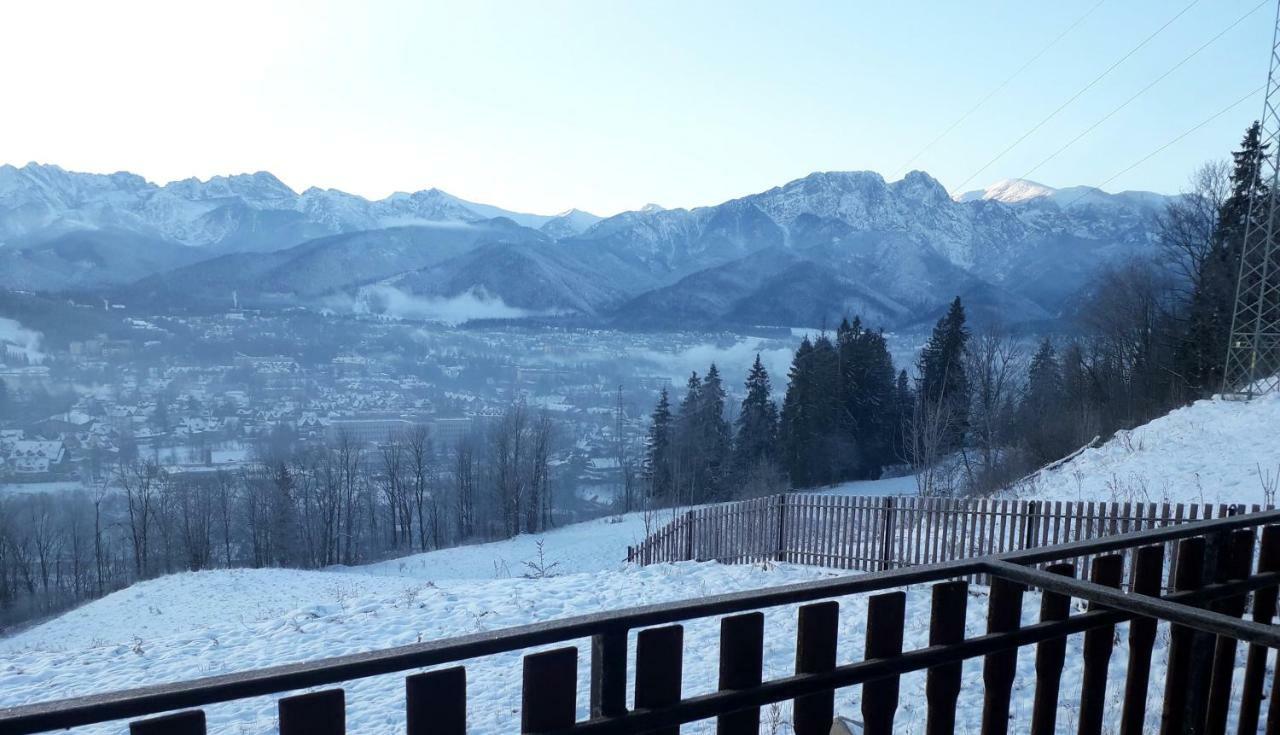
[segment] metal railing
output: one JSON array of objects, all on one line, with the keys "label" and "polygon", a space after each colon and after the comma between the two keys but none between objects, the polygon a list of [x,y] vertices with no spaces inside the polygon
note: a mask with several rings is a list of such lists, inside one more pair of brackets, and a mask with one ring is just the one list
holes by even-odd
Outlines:
[{"label": "metal railing", "polygon": [[[1116,624],[1131,620],[1121,733],[1144,731],[1147,687],[1157,622],[1172,623],[1164,709],[1162,732],[1222,732],[1233,707],[1242,732],[1255,732],[1259,722],[1268,648],[1280,648],[1280,630],[1271,625],[1280,577],[1280,525],[1280,511],[1266,511],[1063,544],[583,616],[366,653],[0,710],[0,735],[44,732],[136,717],[129,730],[138,735],[205,733],[204,707],[228,701],[335,685],[360,678],[455,664],[406,678],[408,733],[448,735],[467,731],[465,659],[590,638],[591,717],[576,720],[578,649],[567,647],[525,655],[520,730],[526,733],[606,733],[673,732],[678,725],[716,717],[720,734],[758,733],[761,706],[793,699],[793,725],[798,735],[828,732],[832,724],[835,689],[862,685],[862,713],[867,734],[893,731],[899,676],[927,670],[927,733],[950,732],[954,727],[962,661],[983,656],[983,733],[1006,733],[1015,676],[1035,676],[1036,693],[1031,732],[1054,732],[1067,635],[1085,632],[1079,732],[1099,733]],[[722,615],[719,690],[689,698],[681,695],[682,622]],[[330,689],[278,700],[281,735],[345,733],[343,689]],[[762,677],[763,609],[800,602],[795,675],[765,681]],[[836,664],[838,603],[831,598],[868,593],[867,648],[863,661]],[[929,646],[903,651],[905,587],[933,583]],[[991,575],[986,634],[966,638],[963,623],[969,599],[967,576]],[[1160,596],[1165,543],[1178,542],[1174,591]],[[1040,622],[1021,627],[1023,591],[1042,589]],[[1232,702],[1232,681],[1238,642],[1248,643],[1242,698]],[[636,633],[634,708],[627,709],[628,639]],[[1035,672],[1016,670],[1017,648],[1037,645]],[[1092,556],[1089,580],[1069,576],[1074,565],[1053,563]],[[1267,732],[1280,733],[1280,707],[1270,707]],[[1088,611],[1070,615],[1071,597],[1088,601]],[[1127,581],[1123,552],[1133,552]],[[1241,619],[1251,598],[1251,620]]]}]

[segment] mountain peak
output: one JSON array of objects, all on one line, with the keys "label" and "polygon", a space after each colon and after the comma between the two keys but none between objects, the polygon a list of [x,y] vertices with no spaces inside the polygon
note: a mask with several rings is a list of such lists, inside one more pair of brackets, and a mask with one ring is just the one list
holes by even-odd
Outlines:
[{"label": "mountain peak", "polygon": [[901,196],[924,203],[937,204],[948,201],[950,197],[946,189],[939,181],[923,171],[915,170],[909,172],[900,180],[891,184],[891,188]]},{"label": "mountain peak", "polygon": [[957,201],[963,202],[983,200],[992,200],[1010,204],[1023,202],[1034,199],[1053,196],[1058,190],[1040,183],[1025,179],[1014,178],[1000,180],[981,190],[976,190],[963,193],[956,197]]}]

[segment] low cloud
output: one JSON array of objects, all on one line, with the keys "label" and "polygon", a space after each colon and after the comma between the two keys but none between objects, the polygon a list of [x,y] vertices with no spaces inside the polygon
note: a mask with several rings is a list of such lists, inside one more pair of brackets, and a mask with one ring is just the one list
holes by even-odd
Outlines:
[{"label": "low cloud", "polygon": [[42,333],[27,328],[17,321],[12,319],[0,317],[0,359],[9,354],[20,354],[24,355],[33,362],[41,362],[45,358],[41,349]]},{"label": "low cloud", "polygon": [[537,312],[507,305],[500,297],[491,295],[479,288],[474,288],[452,297],[425,297],[414,295],[388,285],[378,285],[362,289],[354,305],[356,312],[380,314],[400,319],[440,322],[452,326],[479,319],[515,319],[555,315],[551,312]]},{"label": "low cloud", "polygon": [[778,341],[745,338],[729,345],[702,344],[670,352],[647,350],[638,355],[643,359],[655,365],[660,375],[671,378],[678,392],[693,370],[703,375],[713,362],[717,365],[728,388],[737,392],[758,353],[770,377],[776,394],[780,396],[786,385],[786,376],[794,354],[793,348],[778,346]]}]

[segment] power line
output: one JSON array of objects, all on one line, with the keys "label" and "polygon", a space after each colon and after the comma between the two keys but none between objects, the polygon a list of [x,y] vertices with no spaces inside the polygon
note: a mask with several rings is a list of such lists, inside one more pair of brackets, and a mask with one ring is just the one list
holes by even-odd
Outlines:
[{"label": "power line", "polygon": [[1060,205],[1061,210],[1065,210],[1094,191],[1100,190],[1111,182],[1129,172],[1183,139],[1192,134],[1256,95],[1263,90],[1266,85],[1265,84],[1255,88],[1249,92],[1191,128],[1185,131],[1149,153],[1137,161],[1111,176],[1094,187],[1088,187],[1087,190],[1065,204]]},{"label": "power line", "polygon": [[1146,45],[1199,2],[1199,0],[1192,0],[1185,7],[1159,27],[1068,99],[1052,112],[1002,150],[994,157],[963,181],[954,191],[960,192],[974,179],[1006,154],[1052,119]]},{"label": "power line", "polygon": [[1205,49],[1217,41],[1269,2],[1269,0],[1263,0],[1256,5],[1225,28],[1185,57],[1129,98],[1030,169],[1019,178],[1026,179],[1041,167],[1052,160],[1123,109],[1173,73]]},{"label": "power line", "polygon": [[952,123],[941,133],[927,144],[897,169],[894,175],[895,178],[902,173],[914,162],[949,134],[1035,62],[1092,14],[1099,7],[1107,0],[1099,0],[1097,2],[1038,51],[1030,58]]}]

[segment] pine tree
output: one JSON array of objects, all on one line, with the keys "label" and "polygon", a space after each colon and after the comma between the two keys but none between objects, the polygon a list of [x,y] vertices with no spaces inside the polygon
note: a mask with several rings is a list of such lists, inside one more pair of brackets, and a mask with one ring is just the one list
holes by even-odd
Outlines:
[{"label": "pine tree", "polygon": [[957,296],[944,316],[936,324],[929,340],[923,349],[919,363],[920,382],[919,399],[927,405],[929,414],[946,423],[947,429],[944,434],[942,450],[947,451],[963,446],[968,427],[970,399],[970,388],[964,361],[969,336],[964,309],[960,297]]},{"label": "pine tree", "polygon": [[670,409],[668,392],[664,387],[660,394],[658,402],[653,412],[647,438],[644,471],[648,483],[650,498],[669,503],[673,498],[671,450],[672,416]]},{"label": "pine tree", "polygon": [[733,463],[736,476],[741,480],[760,463],[774,463],[777,451],[778,411],[771,397],[771,381],[758,353],[745,382],[746,394],[736,421],[737,431],[734,447]]}]

